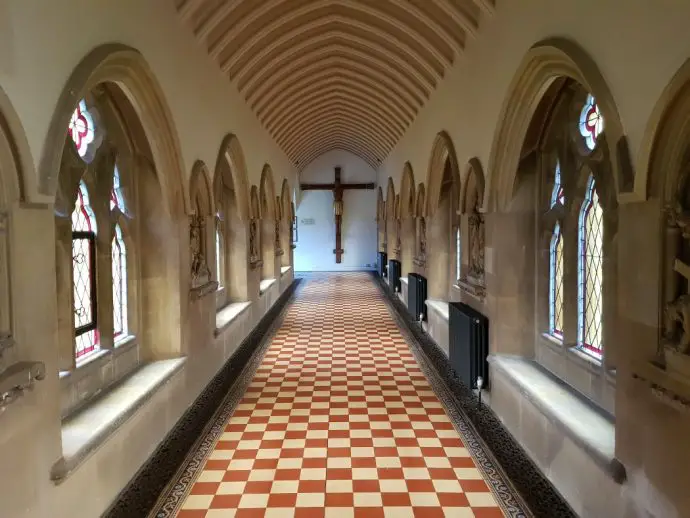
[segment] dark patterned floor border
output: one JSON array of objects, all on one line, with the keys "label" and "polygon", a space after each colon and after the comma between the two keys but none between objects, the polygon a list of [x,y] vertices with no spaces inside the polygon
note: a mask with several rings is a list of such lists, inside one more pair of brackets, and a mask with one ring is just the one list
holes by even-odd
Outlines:
[{"label": "dark patterned floor border", "polygon": [[199,452],[208,452],[215,443],[215,438],[222,433],[224,423],[244,392],[262,358],[271,337],[282,321],[285,311],[296,294],[303,279],[296,277],[292,284],[287,288],[240,345],[164,439],[151,456],[118,496],[101,518],[143,518],[148,516],[167,517],[175,516],[163,510],[170,507],[177,508],[181,504],[180,495],[191,486],[188,479],[199,471]]},{"label": "dark patterned floor border", "polygon": [[468,448],[498,495],[500,504],[506,504],[509,517],[516,518],[530,515],[526,514],[512,514],[511,508],[528,509],[533,518],[578,518],[575,513],[501,422],[488,405],[480,404],[474,392],[455,377],[447,357],[428,334],[423,331],[397,295],[391,291],[386,281],[374,273],[374,282],[384,296],[393,316],[435,391],[446,407],[458,431],[468,439]]}]

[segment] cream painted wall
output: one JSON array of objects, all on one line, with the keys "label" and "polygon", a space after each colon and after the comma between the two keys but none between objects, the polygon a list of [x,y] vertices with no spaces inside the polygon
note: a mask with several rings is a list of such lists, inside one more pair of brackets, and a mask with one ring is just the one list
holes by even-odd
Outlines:
[{"label": "cream painted wall", "polygon": [[[6,93],[21,121],[34,165],[40,161],[48,127],[58,98],[71,71],[87,53],[100,44],[114,42],[129,45],[142,53],[160,84],[170,108],[179,137],[187,178],[196,159],[202,159],[213,170],[222,138],[228,133],[235,133],[239,138],[247,164],[249,182],[258,184],[263,165],[268,162],[273,170],[277,193],[284,176],[294,186],[295,171],[285,155],[268,135],[236,90],[177,18],[173,2],[169,0],[119,0],[115,2],[78,0],[62,0],[58,2],[12,0],[0,2],[0,86]],[[38,201],[35,187],[36,179],[33,173],[29,179],[29,198]]]},{"label": "cream painted wall", "polygon": [[[332,192],[323,191],[303,191],[297,212],[298,224],[298,242],[295,251],[295,271],[349,271],[375,268],[377,239],[376,220],[376,190],[346,190],[344,194],[344,212],[342,230],[342,244],[344,251],[341,264],[337,264],[332,250],[335,246],[335,235]],[[339,165],[342,169],[341,180],[346,183],[373,183],[376,179],[376,172],[363,160],[347,151],[333,150],[316,159],[303,170],[300,175],[301,182],[310,183],[326,183],[334,181],[334,168]],[[314,218],[315,225],[303,225],[299,223],[302,218]]]},{"label": "cream painted wall", "polygon": [[433,140],[438,131],[446,130],[452,138],[460,166],[476,155],[486,170],[502,104],[514,75],[528,49],[540,40],[552,37],[562,37],[574,41],[586,51],[598,66],[614,97],[629,144],[634,164],[651,111],[665,86],[684,61],[690,57],[690,34],[687,30],[687,21],[690,17],[690,2],[670,0],[633,0],[622,2],[615,0],[581,0],[575,1],[526,0],[518,2],[499,1],[495,17],[484,22],[477,40],[469,42],[465,53],[448,73],[446,78],[389,156],[379,169],[379,183],[385,186],[388,176],[392,176],[398,190],[405,161],[411,161],[416,183],[425,182]]}]

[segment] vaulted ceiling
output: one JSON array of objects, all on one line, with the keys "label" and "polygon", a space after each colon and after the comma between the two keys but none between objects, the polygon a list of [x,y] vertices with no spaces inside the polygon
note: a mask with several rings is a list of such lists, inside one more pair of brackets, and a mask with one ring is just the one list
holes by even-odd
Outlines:
[{"label": "vaulted ceiling", "polygon": [[358,155],[375,168],[384,160],[470,39],[476,36],[481,18],[494,13],[494,0],[175,0],[179,16],[195,35],[299,170],[319,155],[333,149],[344,149]]}]

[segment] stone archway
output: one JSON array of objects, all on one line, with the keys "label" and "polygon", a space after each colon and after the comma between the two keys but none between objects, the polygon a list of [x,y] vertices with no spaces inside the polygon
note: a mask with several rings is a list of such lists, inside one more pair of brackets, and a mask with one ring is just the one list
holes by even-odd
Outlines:
[{"label": "stone archway", "polygon": [[397,238],[395,220],[396,215],[395,208],[395,200],[396,196],[394,183],[390,175],[387,183],[387,187],[385,203],[385,233],[386,251],[388,260],[396,258],[396,246]]},{"label": "stone archway", "polygon": [[644,199],[646,187],[640,180],[635,178],[623,128],[613,96],[597,66],[584,50],[572,41],[560,38],[553,38],[539,42],[529,49],[511,83],[501,109],[493,141],[487,172],[487,184],[483,206],[485,210],[505,211],[514,197],[520,153],[530,125],[545,93],[556,80],[563,77],[572,79],[589,91],[596,99],[606,122],[606,143],[612,162],[617,195],[635,199]]},{"label": "stone archway", "polygon": [[275,201],[275,187],[272,170],[269,164],[265,164],[262,170],[259,189],[259,193],[261,220],[261,255],[263,263],[262,270],[262,279],[276,279],[280,277],[280,263],[276,256],[276,249],[275,228],[277,219]]},{"label": "stone archway", "polygon": [[398,218],[400,222],[401,239],[401,275],[405,276],[414,271],[414,261],[416,250],[416,242],[415,238],[416,232],[415,203],[415,181],[413,171],[409,162],[406,162],[403,171],[400,192],[400,201]]}]

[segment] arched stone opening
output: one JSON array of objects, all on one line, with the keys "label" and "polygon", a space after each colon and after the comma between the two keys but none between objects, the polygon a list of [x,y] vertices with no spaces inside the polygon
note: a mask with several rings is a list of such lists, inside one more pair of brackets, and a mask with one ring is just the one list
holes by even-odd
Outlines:
[{"label": "arched stone opening", "polygon": [[426,203],[428,243],[427,265],[428,293],[429,299],[448,300],[451,284],[455,280],[452,270],[455,244],[455,230],[458,224],[458,216],[460,188],[460,178],[457,160],[452,142],[447,133],[441,132],[436,137],[432,149],[427,176],[428,189]]},{"label": "arched stone opening", "polygon": [[646,178],[636,178],[633,171],[626,138],[614,99],[600,71],[589,55],[574,42],[560,38],[552,38],[537,42],[526,54],[510,86],[498,119],[499,123],[495,132],[488,166],[487,187],[483,207],[496,211],[504,211],[514,199],[519,189],[516,172],[522,158],[521,151],[533,119],[539,116],[538,111],[541,101],[554,84],[568,77],[594,96],[606,123],[606,146],[611,165],[617,198],[629,200],[644,199],[646,195]]},{"label": "arched stone opening", "polygon": [[415,232],[415,257],[414,261],[415,267],[415,272],[426,277],[427,240],[426,233],[426,190],[424,184],[420,182],[416,190],[415,211],[414,213],[416,225]]},{"label": "arched stone opening", "polygon": [[249,191],[244,156],[239,141],[235,135],[230,134],[223,139],[216,163],[213,186],[213,194],[215,210],[214,240],[215,246],[215,277],[219,284],[216,300],[217,310],[232,302],[246,301],[250,299],[250,293],[248,273],[249,241],[248,227],[251,219],[249,208]]},{"label": "arched stone opening", "polygon": [[397,232],[395,217],[396,219],[396,213],[395,202],[396,196],[394,184],[392,178],[389,176],[387,184],[387,192],[385,202],[385,235],[386,251],[388,259],[396,259]]},{"label": "arched stone opening", "polygon": [[283,179],[281,190],[281,195],[277,199],[277,203],[280,208],[281,217],[280,224],[280,241],[282,253],[281,256],[281,267],[293,266],[292,239],[292,229],[293,221],[290,195],[291,190],[287,179]]},{"label": "arched stone opening", "polygon": [[414,271],[414,260],[416,252],[416,243],[415,239],[416,231],[415,202],[415,181],[413,172],[411,166],[408,161],[403,170],[400,193],[399,215],[401,239],[401,275],[405,276]]},{"label": "arched stone opening", "polygon": [[383,191],[380,185],[377,189],[377,244],[379,252],[386,252],[387,247],[386,242],[386,234],[385,227],[386,223],[385,202],[383,198]]},{"label": "arched stone opening", "polygon": [[275,200],[275,189],[272,170],[270,165],[266,164],[263,168],[260,180],[259,193],[261,226],[260,233],[262,266],[261,279],[274,279],[279,278],[280,261],[276,259],[277,248],[276,245],[276,221],[277,223]]},{"label": "arched stone opening", "polygon": [[[118,83],[107,81],[96,84],[70,108],[58,150],[48,150],[45,156],[59,156],[59,169],[51,174],[57,178],[55,205],[56,259],[59,370],[72,372],[75,384],[63,383],[63,415],[67,414],[106,387],[114,383],[144,362],[178,356],[184,351],[179,323],[186,319],[187,307],[181,304],[181,293],[186,293],[189,287],[187,275],[181,275],[180,264],[189,265],[188,256],[180,257],[181,251],[187,249],[187,238],[180,233],[187,225],[178,226],[171,213],[178,205],[169,206],[151,143],[166,139],[161,133],[147,131],[128,92]],[[53,120],[63,121],[62,113],[56,113]]]}]

